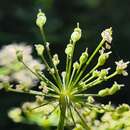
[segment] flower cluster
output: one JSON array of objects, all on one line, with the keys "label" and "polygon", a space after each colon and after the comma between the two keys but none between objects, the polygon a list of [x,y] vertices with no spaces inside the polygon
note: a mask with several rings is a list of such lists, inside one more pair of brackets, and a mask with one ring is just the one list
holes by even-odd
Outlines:
[{"label": "flower cluster", "polygon": [[[82,32],[78,22],[71,35],[69,41],[65,50],[66,58],[66,67],[63,72],[59,72],[58,67],[60,61],[57,53],[52,56],[50,49],[50,44],[46,40],[44,29],[44,25],[46,22],[46,17],[44,13],[40,10],[37,16],[36,23],[40,30],[43,40],[41,44],[36,44],[35,47],[37,53],[43,62],[46,68],[48,75],[45,75],[37,65],[32,69],[25,61],[25,57],[20,49],[17,52],[17,59],[40,80],[40,84],[37,91],[32,89],[25,91],[27,90],[20,91],[13,87],[6,86],[6,90],[16,92],[21,92],[36,95],[36,101],[38,105],[34,104],[32,108],[28,103],[23,106],[24,111],[29,113],[35,110],[39,111],[43,110],[42,108],[52,104],[53,108],[46,114],[42,113],[44,118],[51,116],[52,113],[57,112],[58,114],[58,119],[57,130],[64,130],[64,126],[67,126],[70,121],[69,125],[76,127],[75,130],[80,130],[81,128],[79,126],[86,130],[91,130],[89,123],[83,115],[82,113],[87,109],[90,111],[94,110],[102,112],[107,111],[114,111],[109,105],[99,105],[95,104],[94,97],[102,97],[112,95],[118,91],[125,85],[114,82],[112,86],[108,86],[108,87],[104,89],[100,89],[97,93],[88,93],[88,90],[93,87],[98,86],[102,83],[107,81],[115,76],[120,75],[127,75],[126,69],[129,62],[123,62],[123,60],[116,62],[116,68],[114,72],[110,72],[111,67],[105,68],[103,67],[106,63],[112,52],[108,50],[111,48],[112,36],[112,29],[111,27],[103,31],[101,35],[102,39],[101,41],[91,55],[88,53],[88,49],[85,49],[79,58],[75,62],[73,59],[74,55],[75,47],[81,38]],[[99,53],[99,56],[95,65],[92,65],[91,70],[87,70],[91,64],[94,57]],[[89,72],[86,74],[86,70]],[[48,76],[49,74],[51,78]]]},{"label": "flower cluster", "polygon": [[23,43],[12,43],[12,44],[4,46],[0,51],[0,83],[2,84],[3,82],[6,83],[14,81],[18,83],[19,84],[21,84],[17,86],[24,86],[29,87],[34,86],[37,80],[36,76],[35,76],[29,71],[27,71],[25,67],[19,62],[18,62],[16,54],[16,50],[22,51],[23,53],[25,63],[26,63],[32,70],[35,65],[39,65],[41,69],[44,69],[44,65],[42,65],[39,61],[34,59],[31,54],[32,54],[32,47]]},{"label": "flower cluster", "polygon": [[[92,130],[118,130],[122,129],[125,130],[129,130],[130,128],[130,121],[129,123],[130,117],[130,106],[129,106],[126,104],[119,105],[118,107],[115,107],[110,103],[106,105],[100,105],[102,106],[102,110],[98,109],[99,104],[96,105],[93,110],[91,110],[85,107],[80,107],[79,110],[81,114],[84,118],[86,122]],[[32,108],[36,107],[35,108],[39,106],[38,102],[37,101],[35,102],[25,102],[20,109],[19,107],[11,109],[8,113],[8,115],[14,122],[19,123],[31,123],[29,122],[36,124],[45,129],[52,126],[57,126],[58,122],[57,119],[59,116],[58,110],[56,106],[57,104],[55,103],[40,107],[36,109],[34,109]],[[76,118],[77,123],[75,128],[72,130],[85,130],[80,123],[80,122],[79,118]],[[73,123],[70,116],[68,116],[68,118],[67,123],[70,127]],[[27,111],[27,109],[30,110],[28,109],[32,110],[33,109],[33,112],[31,111]],[[43,117],[41,115],[47,115]],[[53,108],[54,110],[52,114],[52,112]],[[77,116],[75,115],[74,115],[75,117]],[[69,127],[67,128],[70,129]],[[55,110],[54,108],[55,106]],[[103,109],[104,107],[104,111]]]}]

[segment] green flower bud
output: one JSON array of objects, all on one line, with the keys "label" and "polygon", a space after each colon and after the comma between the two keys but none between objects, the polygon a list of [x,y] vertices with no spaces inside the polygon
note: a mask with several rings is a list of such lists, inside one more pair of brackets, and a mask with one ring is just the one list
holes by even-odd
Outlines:
[{"label": "green flower bud", "polygon": [[74,42],[78,41],[81,37],[81,34],[76,31],[74,32],[73,32],[71,36],[71,40]]},{"label": "green flower bud", "polygon": [[109,94],[109,88],[105,88],[105,89],[99,91],[98,94],[98,95],[102,97],[110,95]]},{"label": "green flower bud", "polygon": [[110,95],[113,95],[114,94],[121,89],[122,86],[124,86],[124,85],[120,85],[115,82],[112,87],[111,87],[109,91]]},{"label": "green flower bud", "polygon": [[79,63],[76,61],[73,65],[73,67],[75,70],[79,68]]},{"label": "green flower bud", "polygon": [[19,50],[18,51],[17,49],[16,54],[18,61],[21,61],[19,62],[23,61],[23,52]]},{"label": "green flower bud", "polygon": [[93,103],[95,101],[93,97],[91,96],[90,95],[87,99],[87,100],[89,103]]},{"label": "green flower bud", "polygon": [[35,48],[37,52],[37,53],[39,56],[43,55],[44,49],[45,49],[43,45],[41,44],[37,44],[36,46],[35,44]]},{"label": "green flower bud", "polygon": [[51,68],[50,71],[51,74],[54,74],[55,72],[54,68]]},{"label": "green flower bud", "polygon": [[112,52],[107,52],[109,53],[104,53],[99,56],[98,61],[98,66],[100,66],[104,65],[106,61],[109,57],[109,54]]},{"label": "green flower bud", "polygon": [[54,65],[57,66],[59,63],[60,62],[57,54],[55,54],[52,59]]},{"label": "green flower bud", "polygon": [[36,25],[40,28],[42,28],[46,22],[46,17],[44,13],[40,10],[39,11],[38,15],[37,13]]},{"label": "green flower bud", "polygon": [[71,57],[73,49],[73,45],[72,44],[68,44],[65,50],[66,56],[67,54],[70,58]]},{"label": "green flower bud", "polygon": [[75,28],[73,33],[71,35],[71,39],[74,43],[78,41],[81,37],[81,29],[79,28],[79,24],[77,24],[77,28]]},{"label": "green flower bud", "polygon": [[96,70],[94,72],[93,70],[92,76],[96,78],[97,77],[99,77],[100,73],[100,71]]},{"label": "green flower bud", "polygon": [[101,79],[105,79],[103,78],[108,74],[108,70],[110,70],[110,68],[106,69],[102,69],[100,72],[99,76]]},{"label": "green flower bud", "polygon": [[87,51],[85,52],[83,52],[82,55],[81,55],[79,60],[81,65],[86,62],[87,58],[88,58],[88,54]]},{"label": "green flower bud", "polygon": [[130,110],[130,109],[129,105],[125,104],[123,104],[118,107],[116,108],[118,109],[116,109],[118,113],[122,113]]}]

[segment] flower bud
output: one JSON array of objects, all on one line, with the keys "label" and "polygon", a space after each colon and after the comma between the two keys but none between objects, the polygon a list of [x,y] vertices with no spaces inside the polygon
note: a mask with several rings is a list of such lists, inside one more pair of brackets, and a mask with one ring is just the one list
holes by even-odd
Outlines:
[{"label": "flower bud", "polygon": [[83,54],[81,55],[79,60],[81,65],[86,62],[87,58],[88,58],[88,54],[86,50],[85,52],[81,53]]},{"label": "flower bud", "polygon": [[120,90],[122,86],[125,86],[123,85],[120,84],[120,85],[115,82],[111,88],[110,87],[109,94],[112,95],[116,93],[116,92]]},{"label": "flower bud", "polygon": [[112,52],[107,52],[109,53],[104,53],[99,56],[98,61],[98,66],[100,66],[104,65],[106,61],[109,57],[109,54]]},{"label": "flower bud", "polygon": [[105,77],[108,73],[108,71],[110,68],[106,69],[102,69],[100,72],[99,77],[102,79],[106,78]]},{"label": "flower bud", "polygon": [[44,46],[41,44],[37,44],[36,46],[35,44],[35,48],[37,52],[37,53],[39,56],[43,55],[44,50]]},{"label": "flower bud", "polygon": [[76,61],[73,65],[73,67],[75,70],[79,68],[79,63]]},{"label": "flower bud", "polygon": [[40,28],[42,28],[46,22],[46,17],[44,13],[40,10],[39,11],[38,15],[37,13],[36,25]]},{"label": "flower bud", "polygon": [[122,113],[130,110],[130,109],[129,105],[125,104],[120,105],[118,108],[117,106],[117,111],[118,113]]},{"label": "flower bud", "polygon": [[113,42],[112,41],[112,27],[108,28],[110,29],[105,29],[101,34],[102,38],[109,43]]},{"label": "flower bud", "polygon": [[96,70],[94,72],[93,70],[92,76],[96,78],[97,77],[99,77],[100,73],[100,71]]},{"label": "flower bud", "polygon": [[79,28],[79,24],[77,24],[77,28],[75,28],[73,33],[71,35],[71,39],[74,43],[78,41],[81,37],[81,29]]},{"label": "flower bud", "polygon": [[98,95],[102,97],[110,95],[109,94],[109,88],[105,88],[105,89],[99,91],[98,94]]},{"label": "flower bud", "polygon": [[91,96],[90,95],[87,99],[87,100],[89,103],[93,103],[95,101],[93,97]]},{"label": "flower bud", "polygon": [[66,56],[67,54],[70,58],[71,57],[73,49],[73,45],[72,44],[68,44],[65,50]]},{"label": "flower bud", "polygon": [[55,72],[54,68],[51,68],[50,71],[51,74],[54,74]]},{"label": "flower bud", "polygon": [[18,61],[21,61],[19,62],[23,61],[23,52],[19,50],[18,51],[17,49],[16,54]]},{"label": "flower bud", "polygon": [[57,54],[55,54],[52,59],[54,65],[57,66],[59,63],[60,62]]}]

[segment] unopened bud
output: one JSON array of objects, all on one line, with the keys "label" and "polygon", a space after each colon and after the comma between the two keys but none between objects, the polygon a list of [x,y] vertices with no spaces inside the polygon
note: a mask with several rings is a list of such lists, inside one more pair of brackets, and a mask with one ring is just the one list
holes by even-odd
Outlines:
[{"label": "unopened bud", "polygon": [[79,63],[76,61],[73,65],[73,67],[75,70],[79,68]]},{"label": "unopened bud", "polygon": [[72,44],[68,44],[65,50],[66,56],[67,54],[70,58],[71,57],[73,49],[73,45]]},{"label": "unopened bud", "polygon": [[111,87],[109,91],[110,95],[113,95],[114,94],[121,89],[121,87],[125,86],[121,84],[120,85],[115,82],[112,87]]},{"label": "unopened bud", "polygon": [[71,35],[71,39],[74,43],[78,41],[81,37],[81,29],[79,28],[79,24],[77,24],[77,28],[75,28],[73,33]]},{"label": "unopened bud", "polygon": [[38,15],[37,13],[36,25],[41,29],[44,25],[46,22],[46,17],[44,13],[40,10],[39,11]]},{"label": "unopened bud", "polygon": [[39,56],[43,55],[44,50],[44,46],[42,44],[39,44],[35,45],[36,50],[38,55],[41,55]]},{"label": "unopened bud", "polygon": [[130,109],[129,105],[125,104],[120,105],[118,108],[117,106],[117,111],[118,113],[122,113],[130,110]]},{"label": "unopened bud", "polygon": [[54,65],[57,66],[59,63],[60,62],[57,54],[55,54],[52,59]]},{"label": "unopened bud", "polygon": [[105,88],[105,89],[99,91],[98,94],[98,95],[102,97],[110,95],[109,94],[109,88]]},{"label": "unopened bud", "polygon": [[23,61],[23,52],[19,50],[18,51],[17,49],[16,54],[18,61],[21,61],[19,62]]},{"label": "unopened bud", "polygon": [[96,78],[97,77],[99,77],[100,71],[96,70],[94,72],[93,70],[92,76]]},{"label": "unopened bud", "polygon": [[109,53],[104,53],[99,56],[98,61],[98,66],[100,66],[104,65],[106,61],[109,57],[109,54],[112,52],[107,52]]},{"label": "unopened bud", "polygon": [[95,101],[93,97],[91,96],[90,95],[87,99],[87,100],[89,103],[93,103]]},{"label": "unopened bud", "polygon": [[108,74],[108,70],[110,70],[110,68],[106,69],[102,69],[100,72],[99,76],[101,79],[105,79],[103,78]]},{"label": "unopened bud", "polygon": [[88,55],[87,50],[85,53],[84,51],[80,57],[79,62],[80,60],[80,64],[81,64],[85,63],[88,57]]}]

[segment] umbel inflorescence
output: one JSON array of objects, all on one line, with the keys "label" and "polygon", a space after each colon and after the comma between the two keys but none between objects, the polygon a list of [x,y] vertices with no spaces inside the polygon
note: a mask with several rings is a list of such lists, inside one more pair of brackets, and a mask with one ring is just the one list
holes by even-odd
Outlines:
[{"label": "umbel inflorescence", "polygon": [[[53,104],[53,109],[45,116],[48,117],[52,114],[57,111],[59,113],[59,117],[57,126],[57,130],[63,130],[66,125],[68,125],[67,121],[70,120],[69,125],[74,127],[79,130],[80,128],[76,125],[81,123],[82,129],[89,130],[91,129],[88,124],[81,112],[79,112],[79,108],[85,111],[86,109],[100,111],[100,112],[113,111],[113,109],[110,104],[108,105],[96,105],[93,97],[103,97],[115,94],[118,91],[125,85],[119,84],[115,81],[112,86],[107,86],[109,87],[104,89],[98,88],[100,89],[98,93],[88,93],[87,90],[93,87],[98,87],[102,83],[107,81],[117,75],[127,76],[128,74],[126,70],[127,66],[129,62],[125,62],[122,60],[115,62],[116,68],[114,72],[109,72],[111,68],[105,68],[101,69],[105,64],[109,57],[112,52],[110,51],[112,39],[112,29],[111,27],[105,30],[101,33],[102,40],[101,41],[93,52],[92,54],[88,54],[88,48],[86,48],[77,61],[73,61],[75,47],[78,43],[77,42],[81,39],[82,31],[79,26],[79,23],[77,23],[77,26],[72,33],[70,38],[69,43],[65,49],[66,59],[66,68],[62,73],[58,71],[58,66],[60,62],[59,58],[57,54],[51,55],[50,48],[50,43],[45,40],[47,40],[45,36],[44,30],[44,26],[47,20],[45,14],[40,10],[37,15],[36,24],[39,28],[43,39],[43,44],[36,44],[35,47],[38,55],[41,59],[46,68],[48,75],[44,74],[40,69],[39,65],[35,65],[33,69],[29,68],[29,66],[25,63],[22,51],[17,50],[16,52],[18,61],[20,62],[38,78],[40,82],[40,87],[39,85],[37,92],[36,90],[28,89],[28,90],[23,87],[23,89],[17,87],[17,90],[13,85],[13,87],[7,84],[4,84],[4,88],[8,91],[18,92],[31,94],[36,95],[37,107],[32,107],[26,104],[24,108],[29,111],[32,112],[41,107],[45,106],[49,104]],[[88,65],[90,64],[97,53],[99,53],[99,56],[97,60],[97,64],[89,71],[88,70]],[[126,104],[121,107],[125,110]],[[86,75],[86,69],[89,72]],[[45,57],[49,58],[47,61]],[[51,77],[49,80],[49,74]]]}]

